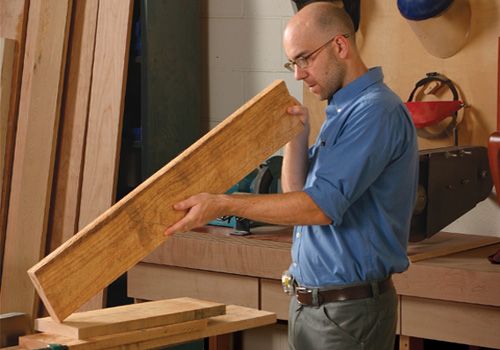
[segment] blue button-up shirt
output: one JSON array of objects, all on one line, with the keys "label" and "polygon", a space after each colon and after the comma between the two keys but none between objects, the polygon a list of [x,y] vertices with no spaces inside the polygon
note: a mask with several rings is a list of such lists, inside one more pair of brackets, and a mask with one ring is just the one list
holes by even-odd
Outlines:
[{"label": "blue button-up shirt", "polygon": [[331,225],[296,226],[294,232],[291,272],[301,285],[316,287],[351,284],[382,279],[393,273],[405,271],[409,264],[406,252],[411,218],[416,196],[418,180],[418,150],[414,126],[407,110],[399,97],[383,83],[382,69],[378,67],[370,70],[365,74],[338,91],[330,98],[326,111],[326,119],[320,131],[316,143],[309,149],[309,167],[304,190],[332,221]]}]

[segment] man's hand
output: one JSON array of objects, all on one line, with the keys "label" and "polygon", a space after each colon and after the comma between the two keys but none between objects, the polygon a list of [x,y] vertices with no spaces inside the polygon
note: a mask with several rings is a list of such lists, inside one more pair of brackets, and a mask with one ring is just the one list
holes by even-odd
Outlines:
[{"label": "man's hand", "polygon": [[193,228],[203,226],[208,222],[222,215],[223,215],[221,203],[222,204],[221,196],[207,193],[201,193],[196,195],[192,196],[185,200],[174,204],[173,209],[180,211],[187,211],[186,215],[180,220],[168,228],[165,232],[167,236],[175,233],[186,232]]}]

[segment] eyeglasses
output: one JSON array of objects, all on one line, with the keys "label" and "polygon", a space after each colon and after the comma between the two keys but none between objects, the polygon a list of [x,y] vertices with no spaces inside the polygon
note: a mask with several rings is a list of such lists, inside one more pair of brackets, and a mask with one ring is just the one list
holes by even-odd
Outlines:
[{"label": "eyeglasses", "polygon": [[[295,66],[297,66],[302,69],[304,69],[308,67],[310,63],[310,59],[314,54],[318,53],[337,37],[338,35],[336,35],[330,39],[322,45],[308,54],[304,56],[299,57],[294,60],[291,59],[286,63],[284,65],[285,68],[290,71],[293,72],[295,71]],[[348,34],[340,34],[340,36],[347,38],[351,37],[351,33],[346,33]]]}]

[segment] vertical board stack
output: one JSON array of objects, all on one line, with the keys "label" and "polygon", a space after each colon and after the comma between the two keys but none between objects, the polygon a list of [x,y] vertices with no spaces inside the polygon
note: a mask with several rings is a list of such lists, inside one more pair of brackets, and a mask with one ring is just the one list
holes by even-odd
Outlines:
[{"label": "vertical board stack", "polygon": [[[30,0],[0,0],[0,60],[1,68],[0,173],[1,177],[0,244],[1,277],[0,294],[0,313],[23,312],[35,318],[40,314],[40,302],[26,271],[47,254],[112,205],[114,202],[127,71],[133,0]],[[102,297],[93,307],[102,305]]]}]

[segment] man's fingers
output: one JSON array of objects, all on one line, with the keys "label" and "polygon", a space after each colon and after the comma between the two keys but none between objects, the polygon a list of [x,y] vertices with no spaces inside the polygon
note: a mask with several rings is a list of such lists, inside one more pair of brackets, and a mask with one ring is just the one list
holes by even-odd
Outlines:
[{"label": "man's fingers", "polygon": [[166,236],[177,233],[189,231],[190,227],[187,224],[184,219],[182,219],[170,227],[168,227],[164,233]]}]

